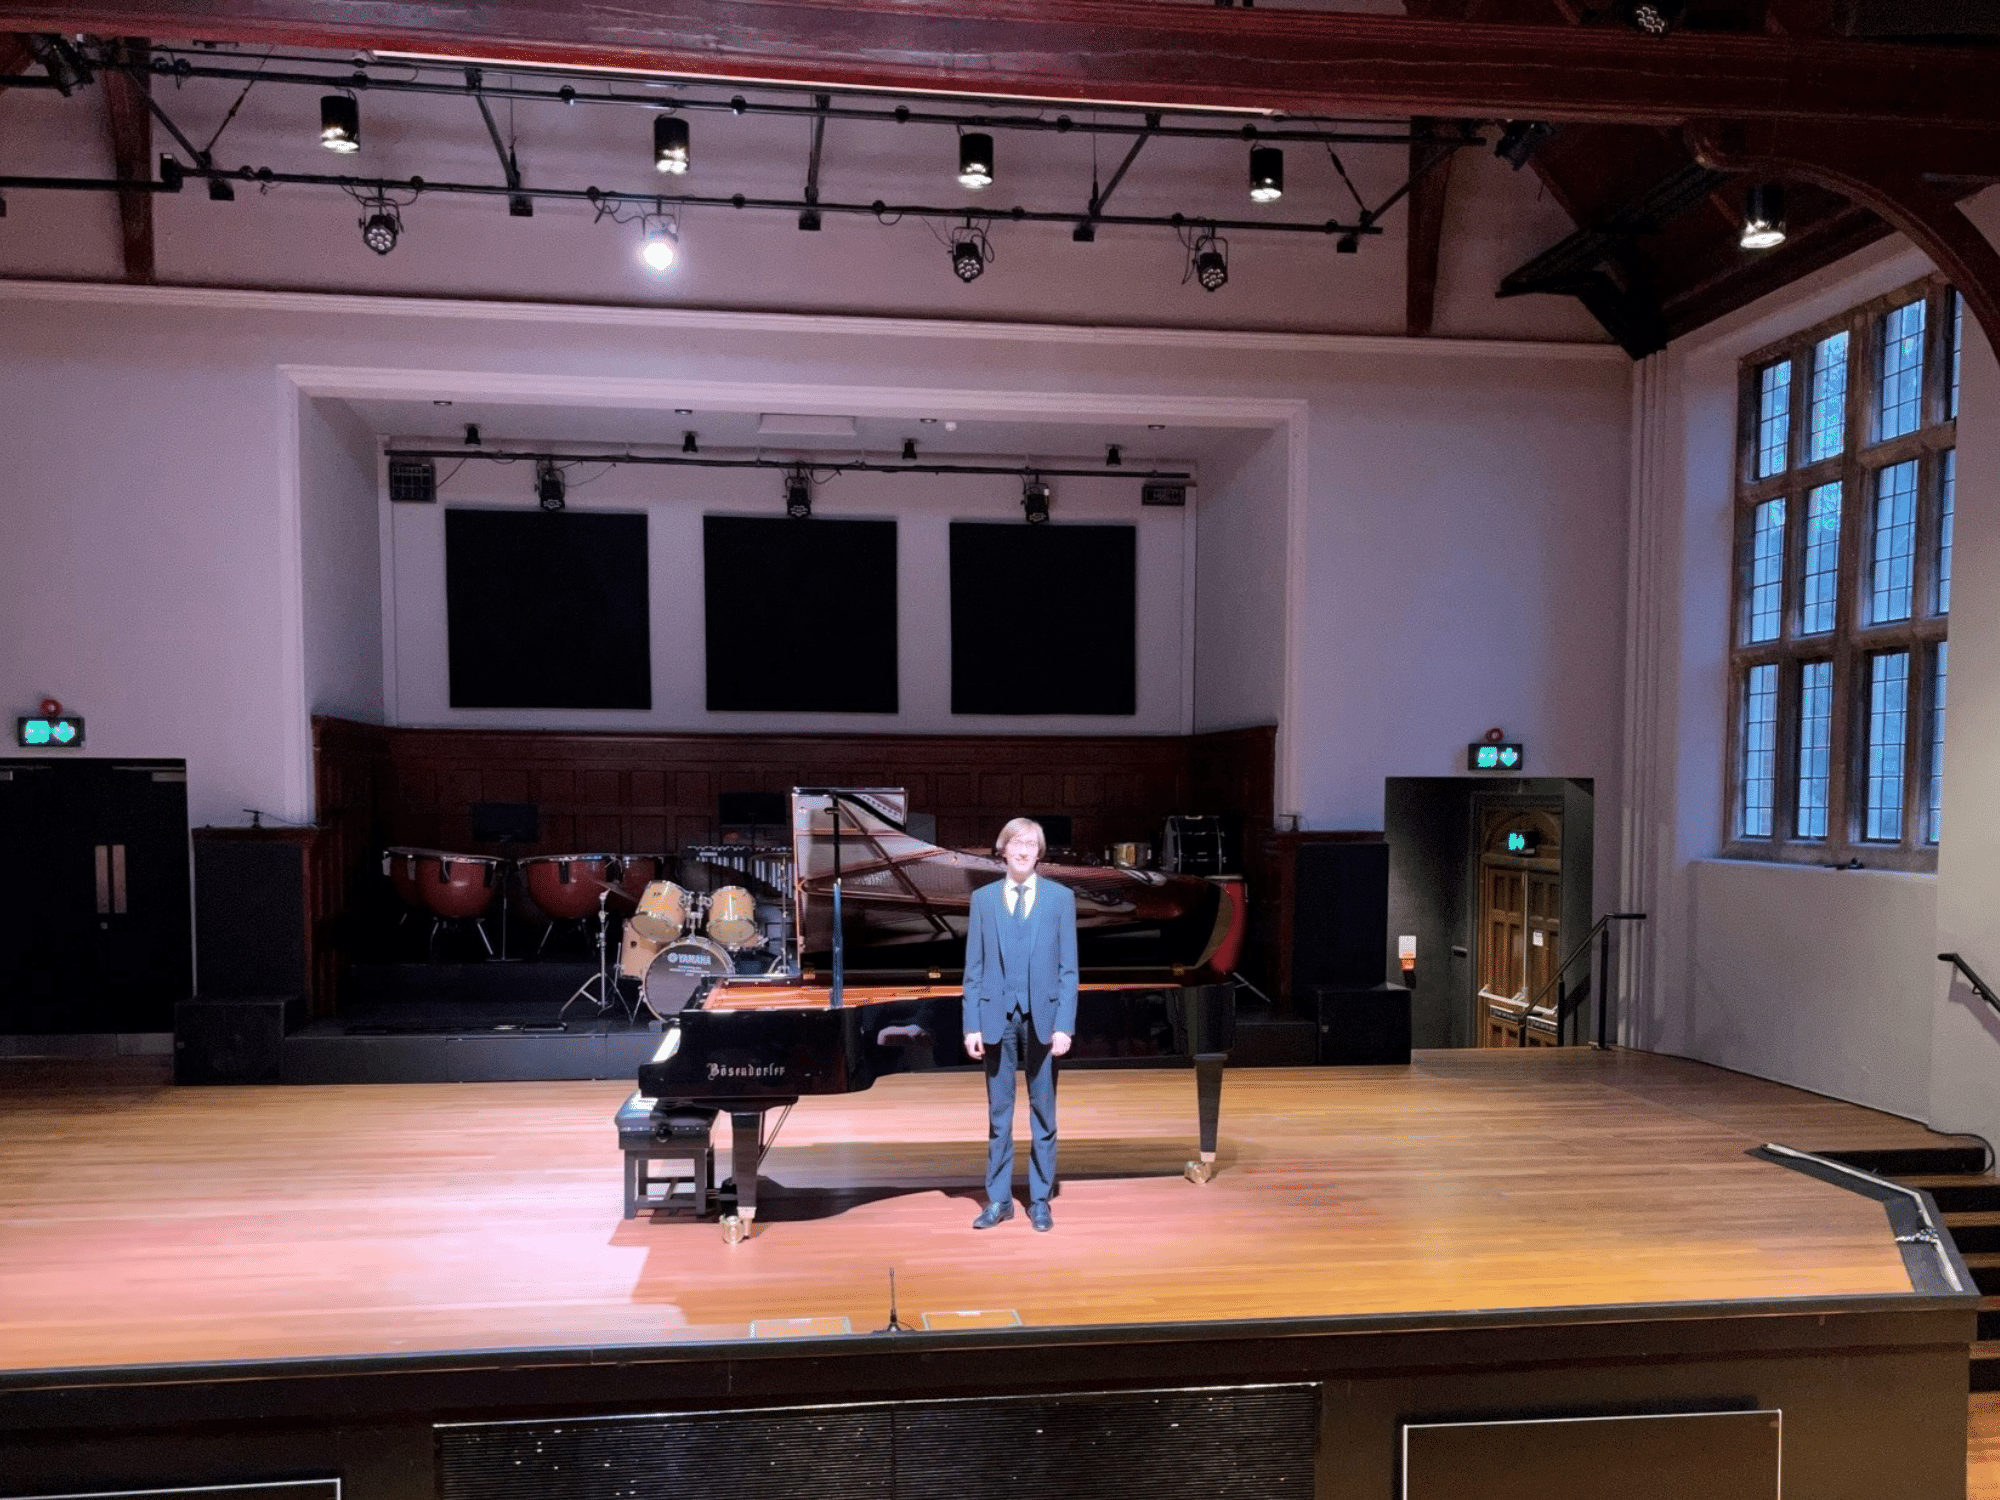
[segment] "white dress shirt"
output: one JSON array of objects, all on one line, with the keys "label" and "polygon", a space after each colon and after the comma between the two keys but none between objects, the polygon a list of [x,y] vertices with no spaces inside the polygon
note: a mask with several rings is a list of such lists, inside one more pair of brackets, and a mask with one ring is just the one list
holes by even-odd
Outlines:
[{"label": "white dress shirt", "polygon": [[[1009,916],[1019,915],[1024,916],[1031,915],[1036,897],[1038,876],[1032,871],[1028,877],[1017,885],[1011,878],[1007,876],[1005,898]],[[1025,900],[1025,910],[1016,913],[1017,902]]]}]

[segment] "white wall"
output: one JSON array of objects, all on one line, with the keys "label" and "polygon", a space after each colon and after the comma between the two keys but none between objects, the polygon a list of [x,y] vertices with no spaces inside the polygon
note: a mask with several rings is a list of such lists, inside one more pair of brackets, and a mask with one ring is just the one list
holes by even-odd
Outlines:
[{"label": "white wall", "polygon": [[[1653,914],[1642,937],[1628,946],[1622,1035],[1634,1044],[1685,1054],[2000,1140],[2000,1020],[1950,980],[1934,954],[1957,946],[2000,971],[2000,812],[1991,753],[2000,720],[2000,381],[1981,331],[1968,319],[1959,433],[1944,824],[1936,877],[1715,860],[1723,840],[1737,372],[1744,354],[1928,274],[1928,260],[1895,236],[1691,336],[1648,362],[1635,381],[1634,526],[1630,616],[1636,643],[1627,675],[1629,784],[1622,900]],[[1967,206],[1990,238],[2000,220],[2000,194],[1989,192]]]},{"label": "white wall", "polygon": [[381,723],[384,715],[383,664],[382,526],[378,514],[378,445],[375,437],[343,405],[296,395],[304,684],[310,711]]},{"label": "white wall", "polygon": [[[1616,789],[1627,361],[1601,348],[745,315],[17,283],[0,284],[0,363],[27,400],[0,409],[1,436],[30,476],[80,475],[57,519],[43,515],[7,564],[15,619],[99,625],[68,584],[80,578],[119,600],[90,643],[0,669],[0,695],[19,703],[53,690],[95,713],[92,732],[130,744],[144,722],[149,750],[193,758],[197,807],[308,813],[298,527],[283,524],[295,390],[318,399],[450,399],[647,409],[956,413],[963,420],[1119,421],[1282,431],[1289,456],[1283,631],[1244,631],[1204,669],[1268,682],[1271,650],[1283,651],[1280,807],[1305,811],[1310,826],[1379,828],[1383,777],[1452,771],[1466,741],[1497,720],[1528,741],[1535,774],[1591,776],[1604,797]],[[190,642],[171,722],[157,724],[165,677],[153,660],[163,627]],[[129,536],[148,527],[153,554],[178,558],[136,588],[120,574]],[[176,453],[165,493],[145,489],[150,433],[167,427]],[[419,688],[398,657],[392,689],[399,710]],[[1602,817],[1599,868],[1615,868],[1615,826]],[[96,363],[79,380],[78,349]]]},{"label": "white wall", "polygon": [[[897,521],[899,709],[895,714],[744,714],[707,711],[702,519],[705,514],[779,515],[780,479],[773,471],[628,467],[571,489],[570,508],[645,512],[648,518],[653,707],[648,711],[467,710],[450,707],[445,595],[445,510],[452,505],[532,507],[527,465],[444,464],[440,505],[382,504],[393,547],[395,684],[392,723],[468,727],[562,727],[604,730],[884,733],[1184,733],[1188,727],[1189,607],[1185,582],[1187,512],[1140,507],[1137,480],[1052,480],[1054,525],[1093,521],[1132,524],[1138,532],[1138,709],[1134,716],[1001,717],[952,715],[950,706],[951,624],[949,526],[953,520],[1020,521],[1020,483],[1009,477],[849,473],[815,487],[814,515]],[[786,644],[759,626],[761,580],[747,576],[727,584],[740,598],[739,669],[750,675]],[[1001,609],[1006,581],[993,579],[994,608]]]},{"label": "white wall", "polygon": [[1288,429],[1238,437],[1219,458],[1204,466],[1196,522],[1197,538],[1194,721],[1201,732],[1274,723],[1281,717],[1284,688],[1285,598],[1291,433]]}]

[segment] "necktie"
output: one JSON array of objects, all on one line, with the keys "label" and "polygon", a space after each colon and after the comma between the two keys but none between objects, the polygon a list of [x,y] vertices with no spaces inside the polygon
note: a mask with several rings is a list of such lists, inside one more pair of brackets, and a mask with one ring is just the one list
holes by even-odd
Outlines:
[{"label": "necktie", "polygon": [[1028,889],[1024,881],[1014,885],[1012,889],[1014,897],[1013,914],[1017,920],[1026,921],[1028,914]]}]

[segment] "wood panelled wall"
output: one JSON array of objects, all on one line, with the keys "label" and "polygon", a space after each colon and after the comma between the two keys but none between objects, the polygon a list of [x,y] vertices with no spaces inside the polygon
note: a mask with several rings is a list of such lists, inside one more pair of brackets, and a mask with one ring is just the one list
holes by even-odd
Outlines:
[{"label": "wood panelled wall", "polygon": [[481,801],[528,802],[539,806],[540,840],[508,853],[652,853],[718,839],[717,799],[725,792],[785,792],[795,785],[901,786],[908,791],[911,810],[936,816],[938,844],[982,846],[1015,814],[1063,814],[1072,818],[1072,844],[1090,852],[1125,839],[1158,842],[1163,819],[1175,812],[1236,813],[1245,819],[1245,848],[1258,849],[1271,828],[1276,730],[1269,726],[1189,736],[972,736],[629,734],[388,728],[317,717],[314,728],[319,821],[328,831],[327,868],[345,872],[349,911],[363,911],[375,896],[376,857],[385,846],[406,845],[475,853],[497,852],[471,840],[471,805]]}]

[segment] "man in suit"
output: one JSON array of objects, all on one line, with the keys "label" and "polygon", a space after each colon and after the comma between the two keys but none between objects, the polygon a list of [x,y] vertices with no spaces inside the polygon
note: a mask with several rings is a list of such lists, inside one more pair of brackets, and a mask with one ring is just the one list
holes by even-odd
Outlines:
[{"label": "man in suit", "polygon": [[984,1060],[989,1110],[989,1141],[985,1205],[972,1227],[986,1230],[1012,1217],[1013,1122],[1016,1068],[1026,1069],[1032,1122],[1029,1217],[1037,1232],[1053,1228],[1049,1201],[1056,1179],[1056,1085],[1054,1060],[1069,1052],[1076,1023],[1078,977],[1075,898],[1068,888],[1037,876],[1036,867],[1047,846],[1043,829],[1030,818],[1014,818],[1001,831],[995,850],[1006,864],[1005,878],[974,891],[968,927],[963,996],[964,1045],[969,1057]]}]

